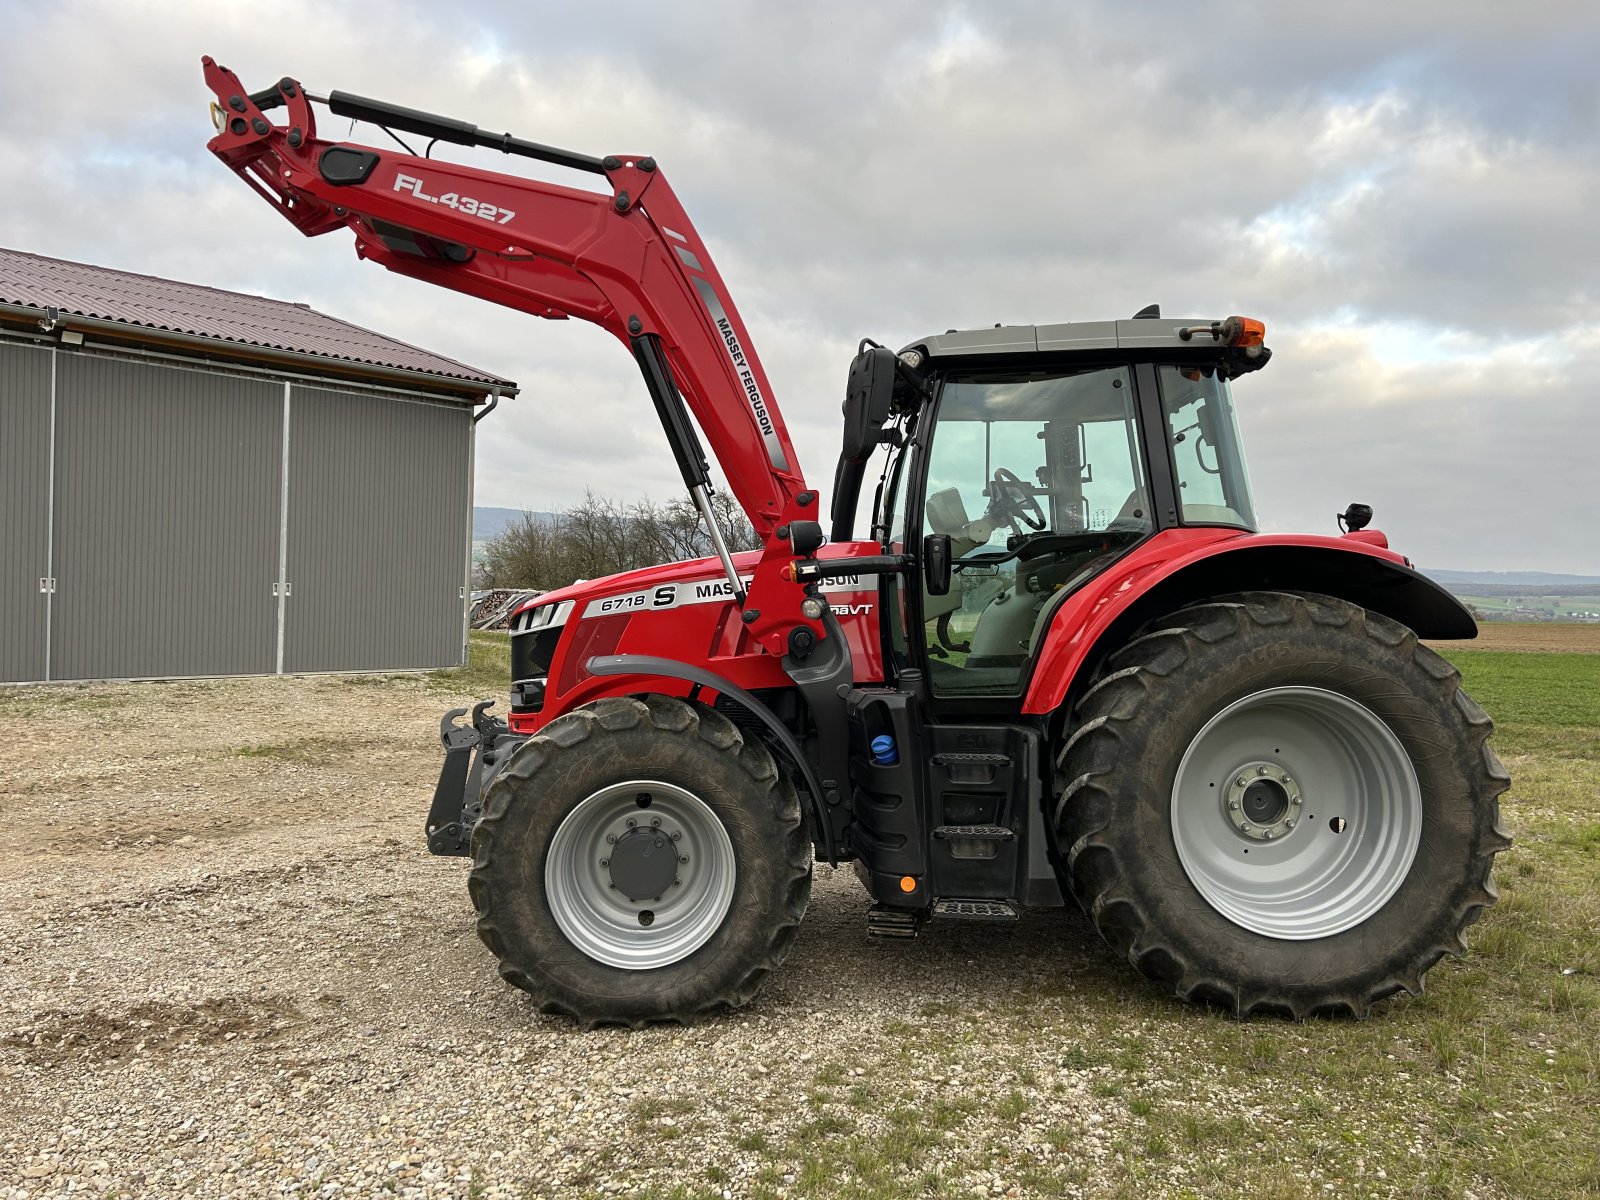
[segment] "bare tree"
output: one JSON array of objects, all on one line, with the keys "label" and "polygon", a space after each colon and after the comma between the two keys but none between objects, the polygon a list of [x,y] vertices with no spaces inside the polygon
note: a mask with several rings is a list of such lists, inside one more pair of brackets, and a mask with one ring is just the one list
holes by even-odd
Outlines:
[{"label": "bare tree", "polygon": [[[582,501],[551,519],[528,512],[485,543],[478,579],[481,586],[550,589],[587,579],[661,563],[706,557],[714,553],[711,538],[698,510],[686,496],[659,505],[644,497],[629,506],[587,491]],[[712,497],[712,513],[731,550],[759,549],[761,542],[730,495],[715,492]]]}]

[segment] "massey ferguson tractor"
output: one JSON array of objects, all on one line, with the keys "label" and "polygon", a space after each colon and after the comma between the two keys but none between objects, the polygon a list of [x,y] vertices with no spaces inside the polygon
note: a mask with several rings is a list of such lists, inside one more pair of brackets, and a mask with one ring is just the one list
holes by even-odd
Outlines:
[{"label": "massey ferguson tractor", "polygon": [[[216,133],[208,147],[305,235],[352,231],[357,255],[390,270],[545,318],[584,318],[614,334],[630,352],[717,554],[576,584],[532,599],[513,619],[509,711],[446,715],[444,764],[425,827],[432,853],[469,856],[478,930],[507,980],[584,1025],[691,1020],[748,1002],[789,952],[808,902],[813,860],[851,864],[869,896],[868,933],[910,939],[931,921],[1015,922],[1024,908],[1078,903],[1115,952],[1176,996],[1249,1013],[1364,1015],[1383,996],[1410,991],[1494,899],[1492,860],[1510,844],[1496,805],[1509,780],[1487,743],[1492,722],[1422,638],[1474,638],[1472,617],[1367,525],[1371,510],[1351,504],[1341,537],[1258,533],[1231,386],[1269,363],[1262,323],[1243,317],[1167,319],[1153,306],[1128,319],[949,330],[892,349],[865,339],[848,369],[841,448],[827,504],[805,476],[747,329],[707,249],[654,159],[639,153],[591,157],[351,94],[312,95],[291,78],[254,93],[206,57]],[[587,174],[591,187],[565,187],[427,157],[435,141],[496,150]],[[763,548],[731,555],[710,511],[711,476],[701,433]],[[422,154],[318,137],[313,107],[430,141]]]}]

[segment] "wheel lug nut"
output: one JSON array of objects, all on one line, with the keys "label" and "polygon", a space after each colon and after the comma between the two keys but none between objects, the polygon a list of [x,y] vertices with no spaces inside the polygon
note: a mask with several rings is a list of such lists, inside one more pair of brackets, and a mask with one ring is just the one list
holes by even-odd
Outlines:
[{"label": "wheel lug nut", "polygon": [[1229,809],[1236,811],[1240,809],[1241,805],[1239,799],[1231,799],[1228,804]]},{"label": "wheel lug nut", "polygon": [[601,859],[599,864],[601,868],[607,868],[609,865],[609,859]]},{"label": "wheel lug nut", "polygon": [[1293,786],[1294,781],[1288,775],[1284,775],[1281,779],[1282,784],[1286,787]]},{"label": "wheel lug nut", "polygon": [[1245,786],[1248,782],[1248,776],[1242,774],[1237,778],[1236,783],[1240,786]]},{"label": "wheel lug nut", "polygon": [[631,829],[636,828],[637,823],[634,819],[630,818],[626,821],[627,828]]},{"label": "wheel lug nut", "polygon": [[1248,822],[1244,822],[1241,827],[1244,832],[1248,833],[1252,832],[1254,827]]},{"label": "wheel lug nut", "polygon": [[1293,818],[1291,818],[1285,821],[1284,826],[1286,830],[1294,829],[1296,822]]},{"label": "wheel lug nut", "polygon": [[682,886],[681,878],[675,878],[673,882],[674,882],[674,886]]},{"label": "wheel lug nut", "polygon": [[652,818],[651,823],[652,827],[660,827],[662,823],[661,819],[657,817],[658,818]]},{"label": "wheel lug nut", "polygon": [[1265,831],[1263,835],[1265,839],[1269,840],[1273,839],[1276,835],[1274,831],[1269,829]]},{"label": "wheel lug nut", "polygon": [[679,860],[680,864],[686,864],[690,861],[688,856],[681,856]]},{"label": "wheel lug nut", "polygon": [[1268,774],[1268,769],[1266,765],[1262,765],[1257,767],[1257,776],[1264,776]]},{"label": "wheel lug nut", "polygon": [[682,835],[681,831],[675,831],[671,833],[672,839],[676,841],[681,839]]},{"label": "wheel lug nut", "polygon": [[608,834],[606,839],[608,843],[614,844],[617,840],[616,835],[612,834]]}]

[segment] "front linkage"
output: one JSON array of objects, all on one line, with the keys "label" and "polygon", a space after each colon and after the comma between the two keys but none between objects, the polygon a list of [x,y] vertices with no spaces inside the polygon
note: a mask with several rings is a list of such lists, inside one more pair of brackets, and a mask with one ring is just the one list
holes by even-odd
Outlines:
[{"label": "front linkage", "polygon": [[472,830],[480,815],[486,772],[491,775],[513,746],[525,739],[511,733],[507,721],[486,712],[496,701],[487,699],[472,707],[469,725],[456,725],[456,720],[469,712],[466,708],[451,709],[441,718],[440,731],[445,757],[426,823],[427,846],[432,855],[469,856]]}]

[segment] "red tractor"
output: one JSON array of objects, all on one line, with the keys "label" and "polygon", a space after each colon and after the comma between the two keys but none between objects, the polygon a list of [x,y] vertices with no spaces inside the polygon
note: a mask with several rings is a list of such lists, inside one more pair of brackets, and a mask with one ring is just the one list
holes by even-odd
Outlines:
[{"label": "red tractor", "polygon": [[[1258,533],[1230,385],[1269,362],[1262,324],[1247,318],[1170,320],[1153,307],[1130,319],[943,332],[893,350],[865,340],[848,373],[843,440],[825,521],[750,339],[709,253],[654,160],[641,154],[591,157],[346,93],[314,97],[289,78],[254,95],[207,57],[217,133],[208,147],[306,235],[351,230],[358,255],[394,271],[543,317],[589,319],[627,344],[718,554],[579,584],[537,597],[514,617],[509,715],[444,721],[445,762],[425,829],[433,853],[470,855],[479,932],[509,981],[584,1024],[687,1020],[747,1002],[787,954],[807,905],[813,859],[851,863],[870,897],[869,933],[911,938],[930,920],[1015,921],[1023,908],[1079,903],[1113,950],[1165,989],[1239,1013],[1364,1013],[1384,995],[1421,989],[1423,975],[1495,898],[1490,867],[1508,842],[1496,805],[1509,780],[1487,744],[1492,722],[1421,638],[1473,638],[1471,615],[1366,526],[1371,511],[1351,505],[1339,538]],[[587,191],[317,136],[313,105],[390,130],[528,157],[595,177]],[[710,473],[691,412],[763,548],[730,555],[709,512]]]}]

